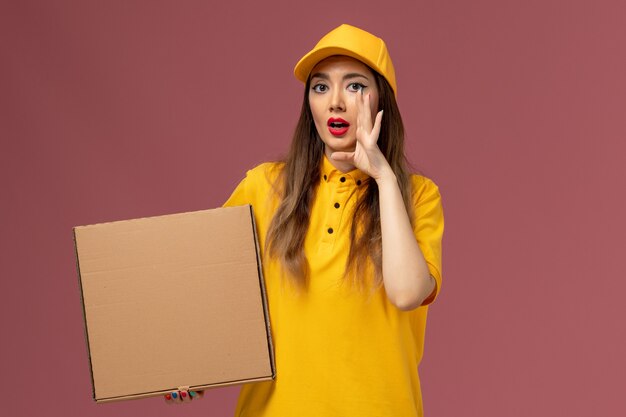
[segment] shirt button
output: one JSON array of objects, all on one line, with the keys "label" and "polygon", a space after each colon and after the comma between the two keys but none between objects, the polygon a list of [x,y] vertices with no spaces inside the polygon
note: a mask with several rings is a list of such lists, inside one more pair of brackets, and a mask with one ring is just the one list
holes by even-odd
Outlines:
[{"label": "shirt button", "polygon": [[327,230],[329,234],[332,234],[333,233],[333,229],[332,228],[328,228],[328,230]]},{"label": "shirt button", "polygon": [[346,178],[345,177],[341,177],[340,179],[340,183],[341,181],[342,183],[346,181]]},{"label": "shirt button", "polygon": [[339,203],[335,203],[334,206],[335,208],[339,208],[340,206],[340,204]]},{"label": "shirt button", "polygon": [[361,185],[361,180],[357,180],[356,184],[359,185]]}]

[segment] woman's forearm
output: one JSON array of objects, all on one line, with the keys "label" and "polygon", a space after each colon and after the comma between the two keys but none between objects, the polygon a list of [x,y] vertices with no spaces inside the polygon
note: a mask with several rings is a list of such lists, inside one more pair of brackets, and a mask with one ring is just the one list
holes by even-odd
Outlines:
[{"label": "woman's forearm", "polygon": [[382,238],[382,269],[385,289],[388,299],[401,310],[409,310],[419,307],[435,288],[435,281],[431,276],[427,265],[414,234],[395,175],[390,170],[376,180],[378,185],[380,205],[380,215]]}]

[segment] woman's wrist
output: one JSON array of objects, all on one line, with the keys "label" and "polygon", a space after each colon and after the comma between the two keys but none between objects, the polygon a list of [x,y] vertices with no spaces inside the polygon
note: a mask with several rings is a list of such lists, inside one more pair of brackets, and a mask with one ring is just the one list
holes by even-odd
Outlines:
[{"label": "woman's wrist", "polygon": [[392,167],[389,167],[381,172],[381,174],[375,178],[375,182],[376,181],[379,188],[383,187],[389,184],[393,184],[397,185],[397,179],[394,173],[391,168]]}]

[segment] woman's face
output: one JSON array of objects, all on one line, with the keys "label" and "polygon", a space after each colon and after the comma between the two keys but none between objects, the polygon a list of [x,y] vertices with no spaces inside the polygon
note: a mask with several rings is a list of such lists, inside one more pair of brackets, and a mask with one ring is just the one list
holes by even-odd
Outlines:
[{"label": "woman's face", "polygon": [[325,152],[327,156],[336,151],[354,151],[356,144],[357,114],[357,98],[361,100],[361,94],[371,94],[370,101],[371,120],[373,124],[378,108],[379,95],[374,75],[366,65],[355,59],[345,56],[332,56],[319,62],[312,70],[309,94],[308,98],[312,114],[317,131],[325,145]]}]

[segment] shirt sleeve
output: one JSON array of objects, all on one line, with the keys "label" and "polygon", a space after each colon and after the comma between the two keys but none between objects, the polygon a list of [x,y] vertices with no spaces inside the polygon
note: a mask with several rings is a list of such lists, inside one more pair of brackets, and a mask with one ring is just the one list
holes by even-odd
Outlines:
[{"label": "shirt sleeve", "polygon": [[248,186],[248,181],[249,170],[248,173],[240,182],[227,200],[222,207],[230,207],[244,205],[248,204],[252,204],[249,193]]},{"label": "shirt sleeve", "polygon": [[436,184],[431,180],[422,176],[414,176],[414,203],[415,213],[414,232],[419,246],[426,261],[430,273],[436,282],[435,290],[425,299],[422,305],[428,305],[435,301],[441,289],[442,276],[441,272],[442,268],[442,240],[444,228],[444,218],[440,192]]}]

